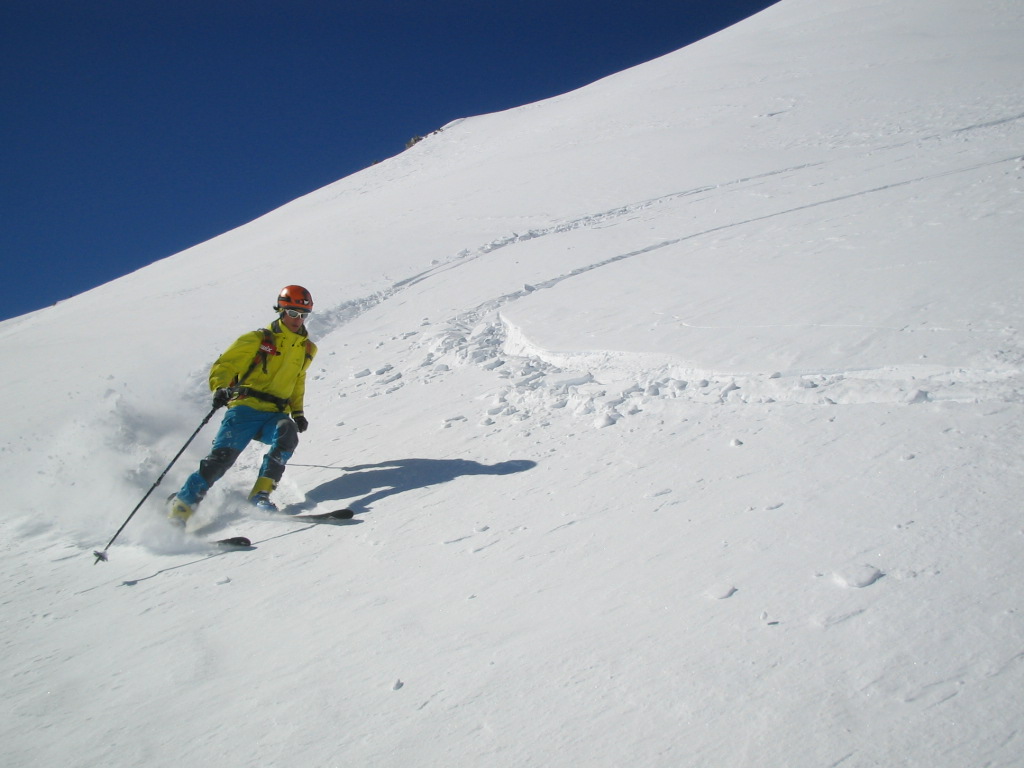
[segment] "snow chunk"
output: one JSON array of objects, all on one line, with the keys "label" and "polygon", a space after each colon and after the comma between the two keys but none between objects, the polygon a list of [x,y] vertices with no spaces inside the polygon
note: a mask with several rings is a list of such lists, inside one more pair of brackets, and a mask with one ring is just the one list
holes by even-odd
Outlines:
[{"label": "snow chunk", "polygon": [[722,600],[730,598],[738,591],[736,587],[728,583],[722,583],[713,585],[706,589],[704,595],[710,599],[718,600]]},{"label": "snow chunk", "polygon": [[834,572],[833,577],[836,583],[842,586],[852,588],[864,588],[873,584],[885,575],[872,565],[851,566]]},{"label": "snow chunk", "polygon": [[909,393],[905,401],[908,404],[918,404],[928,402],[932,399],[930,393],[924,390],[916,389]]}]

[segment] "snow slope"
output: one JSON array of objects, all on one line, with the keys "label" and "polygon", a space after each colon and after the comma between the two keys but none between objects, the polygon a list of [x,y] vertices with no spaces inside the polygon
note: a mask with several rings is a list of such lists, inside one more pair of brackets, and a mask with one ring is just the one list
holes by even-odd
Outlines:
[{"label": "snow slope", "polygon": [[[302,198],[241,228],[48,309],[0,323],[6,415],[1,429],[3,628],[0,764],[82,766],[1024,766],[1022,574],[1022,267],[1024,6],[1007,0],[785,0],[702,42],[563,96],[498,114],[459,119],[399,156]],[[98,566],[92,560],[210,408],[205,378],[211,360],[240,333],[266,324],[275,292],[288,282],[309,286],[318,306],[309,326],[321,349],[308,384],[310,426],[277,495],[296,512],[350,506],[359,514],[346,526],[255,516],[239,504],[261,456],[251,448],[205,502],[198,539],[167,530],[156,500],[146,504]],[[155,498],[174,490],[209,447],[211,424],[171,471]],[[240,533],[254,539],[253,552],[212,553],[202,539]]]}]

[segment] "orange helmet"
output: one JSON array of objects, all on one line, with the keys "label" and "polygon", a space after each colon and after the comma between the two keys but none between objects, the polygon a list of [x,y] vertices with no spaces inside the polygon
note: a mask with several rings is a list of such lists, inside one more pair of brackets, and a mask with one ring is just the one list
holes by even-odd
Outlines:
[{"label": "orange helmet", "polygon": [[313,307],[313,302],[309,291],[303,287],[296,285],[289,285],[282,289],[279,295],[275,309],[282,309],[291,308],[311,311]]}]

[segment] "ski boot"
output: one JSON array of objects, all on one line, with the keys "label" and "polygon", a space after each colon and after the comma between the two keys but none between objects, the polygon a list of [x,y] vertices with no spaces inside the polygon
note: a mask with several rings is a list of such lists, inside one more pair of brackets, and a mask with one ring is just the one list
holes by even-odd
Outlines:
[{"label": "ski boot", "polygon": [[272,479],[264,477],[259,477],[253,487],[249,495],[249,504],[265,512],[279,512],[278,508],[270,498],[270,492],[274,490],[276,484]]},{"label": "ski boot", "polygon": [[174,494],[168,498],[168,516],[173,525],[183,528],[185,527],[189,519],[194,513],[194,508]]}]

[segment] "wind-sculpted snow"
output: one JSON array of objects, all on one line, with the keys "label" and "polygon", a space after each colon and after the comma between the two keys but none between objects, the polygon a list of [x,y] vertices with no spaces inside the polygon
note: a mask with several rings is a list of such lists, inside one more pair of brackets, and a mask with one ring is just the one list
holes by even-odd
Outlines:
[{"label": "wind-sculpted snow", "polygon": [[[792,220],[804,226],[819,215],[816,209],[846,205],[860,197],[890,195],[906,187],[920,187],[919,195],[959,194],[968,185],[980,206],[991,205],[976,181],[1000,168],[1020,172],[1020,154],[1000,155],[999,140],[967,159],[955,155],[940,168],[922,165],[919,173],[907,173],[914,163],[893,164],[891,155],[905,151],[907,140],[810,162],[637,201],[500,237],[396,282],[386,290],[317,314],[311,326],[325,336],[374,308],[409,303],[411,293],[428,291],[434,281],[458,281],[463,274],[514,261],[536,261],[540,278],[465,308],[444,323],[420,322],[401,335],[410,339],[410,353],[425,351],[424,361],[388,364],[387,375],[378,374],[379,391],[390,393],[410,382],[436,378],[454,366],[471,363],[493,373],[500,392],[482,420],[486,426],[510,415],[571,413],[607,427],[652,407],[655,402],[834,405],[877,403],[916,404],[931,402],[1021,402],[1023,349],[1014,325],[977,327],[950,314],[948,324],[930,319],[914,325],[889,319],[900,301],[931,305],[935,298],[958,288],[955,275],[945,283],[927,275],[931,268],[907,273],[904,265],[878,264],[877,270],[905,269],[873,323],[860,318],[873,308],[856,306],[859,297],[851,290],[849,317],[832,317],[807,302],[814,296],[796,293],[775,298],[788,322],[750,321],[756,315],[703,321],[672,314],[673,331],[660,342],[661,350],[634,352],[612,347],[559,349],[534,338],[516,319],[536,314],[538,296],[559,293],[577,281],[599,286],[595,301],[612,301],[624,263],[658,258],[674,265],[654,279],[677,280],[677,263],[738,236],[778,238],[775,219]],[[759,362],[786,359],[785,349],[794,348],[802,363],[758,368],[749,365],[711,366],[685,354],[692,344],[746,347],[758,336],[764,337]],[[1003,131],[1020,126],[1021,114],[1015,114],[916,138],[916,146],[960,140],[996,128]],[[582,233],[616,228],[617,250],[598,259],[571,256]],[[660,209],[652,221],[669,221],[682,231],[677,236],[651,240],[645,212]],[[724,218],[718,211],[729,195],[747,195],[742,218]],[[777,193],[757,197],[757,189],[769,179],[786,179]],[[559,324],[559,299],[550,299],[549,328]],[[989,350],[979,359],[973,337],[979,337]],[[600,331],[583,326],[577,334],[599,337]],[[809,260],[798,269],[822,271]],[[640,295],[650,287],[627,285]],[[885,201],[864,210],[885,209]],[[806,320],[798,316],[807,303]]]},{"label": "wind-sculpted snow", "polygon": [[[926,322],[919,327],[816,320],[754,325],[738,317],[734,323],[699,324],[674,316],[675,331],[661,351],[635,352],[611,348],[556,349],[534,339],[515,319],[536,314],[538,297],[585,277],[609,283],[604,273],[626,261],[687,242],[808,208],[808,204],[769,213],[588,262],[578,260],[562,273],[548,256],[542,263],[550,276],[488,298],[442,322],[420,320],[392,339],[406,347],[400,358],[354,374],[361,387],[372,383],[372,396],[391,394],[410,384],[442,380],[459,366],[473,365],[492,376],[492,402],[479,413],[457,417],[490,428],[505,422],[542,421],[568,414],[602,428],[665,406],[786,403],[813,406],[940,403],[1018,403],[1024,400],[1023,351],[1014,326],[977,328],[968,322],[949,328]],[[759,180],[747,178],[586,215],[543,229],[501,238],[394,284],[389,289],[317,314],[312,326],[321,336],[330,334],[374,309],[387,313],[390,305],[411,303],[410,293],[429,291],[432,281],[458,281],[460,272],[477,269],[484,260],[532,259],[537,241],[588,229],[599,229],[628,219],[649,206],[691,206],[691,196]],[[731,334],[777,335],[782,344],[796,339],[807,360],[797,368],[709,368],[687,358],[684,351],[693,338],[705,336],[727,344]],[[985,366],[948,364],[970,360],[949,352],[948,340],[968,341],[979,336],[990,349],[979,359],[975,344],[965,347]],[[807,164],[761,175],[819,172],[821,164]],[[844,347],[854,351],[845,355],[861,364],[840,368],[833,350]],[[929,178],[922,177],[876,187],[873,191],[890,190],[902,184],[928,184]],[[919,281],[907,282],[907,301],[914,301]],[[545,329],[559,325],[557,302]],[[850,199],[847,195],[818,201],[815,206]],[[960,171],[943,171],[930,178],[943,178]],[[872,360],[893,360],[884,365],[863,365]],[[1017,116],[992,125],[1017,121]],[[882,350],[866,354],[860,348]],[[530,310],[519,306],[532,301]],[[992,161],[998,165],[1017,160]]]},{"label": "wind-sculpted snow", "polygon": [[496,427],[504,423],[545,422],[565,414],[605,428],[649,411],[660,412],[668,406],[762,405],[784,403],[817,406],[884,404],[914,405],[924,403],[1024,403],[1024,376],[1015,368],[973,371],[948,369],[922,364],[871,370],[799,372],[738,372],[695,369],[671,357],[609,350],[559,351],[540,348],[497,309],[532,291],[526,290],[487,302],[482,308],[457,316],[439,329],[425,328],[403,335],[407,346],[401,368],[391,363],[373,371],[365,369],[355,374],[356,380],[368,379],[373,386],[371,396],[388,395],[407,385],[441,380],[459,366],[473,365],[493,377],[491,401],[470,417],[481,427]]}]

